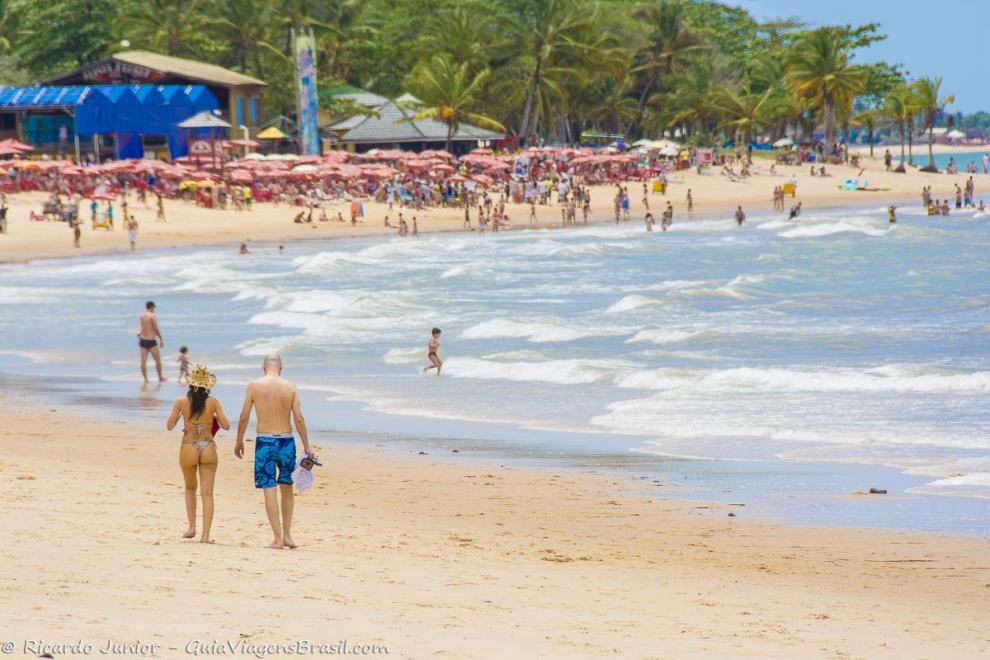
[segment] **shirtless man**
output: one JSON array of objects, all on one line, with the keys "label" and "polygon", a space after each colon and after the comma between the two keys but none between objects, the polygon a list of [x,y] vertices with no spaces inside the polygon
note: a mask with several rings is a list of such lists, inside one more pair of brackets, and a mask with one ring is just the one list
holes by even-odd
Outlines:
[{"label": "shirtless man", "polygon": [[[296,385],[281,377],[282,361],[278,354],[269,354],[262,363],[265,376],[249,383],[240,415],[234,453],[236,457],[242,458],[244,451],[243,439],[250,420],[252,408],[256,411],[255,487],[263,490],[266,513],[275,539],[267,547],[274,549],[292,549],[297,547],[291,536],[291,528],[294,506],[292,473],[296,463],[295,440],[292,434],[290,414],[301,439],[305,453],[311,458],[316,458],[310,445]],[[281,521],[279,500],[276,485],[281,488]]]},{"label": "shirtless man", "polygon": [[164,341],[160,331],[155,313],[156,307],[154,301],[147,301],[146,306],[146,311],[139,316],[140,323],[139,342],[141,362],[141,372],[145,383],[148,383],[147,368],[147,360],[149,352],[154,359],[160,383],[165,381],[162,370],[160,349],[164,348]]}]

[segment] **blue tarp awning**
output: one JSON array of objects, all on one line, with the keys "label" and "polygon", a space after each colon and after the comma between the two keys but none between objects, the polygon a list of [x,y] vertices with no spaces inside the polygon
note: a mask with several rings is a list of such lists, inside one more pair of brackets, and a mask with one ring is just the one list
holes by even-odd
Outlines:
[{"label": "blue tarp awning", "polygon": [[202,85],[114,85],[84,86],[63,86],[0,87],[0,112],[64,111],[75,118],[75,132],[81,136],[112,134],[117,137],[117,157],[122,158],[139,158],[143,156],[142,135],[161,135],[167,137],[173,158],[185,155],[187,151],[185,131],[177,127],[180,122],[203,110],[213,111],[219,109],[219,102],[209,89]]}]

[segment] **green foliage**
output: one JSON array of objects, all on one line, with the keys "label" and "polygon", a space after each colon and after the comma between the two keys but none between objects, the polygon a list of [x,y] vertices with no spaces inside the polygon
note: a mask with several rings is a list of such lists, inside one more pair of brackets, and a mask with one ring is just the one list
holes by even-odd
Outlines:
[{"label": "green foliage", "polygon": [[120,4],[112,0],[64,0],[60,1],[12,0],[6,4],[4,21],[8,30],[7,36],[19,65],[31,74],[40,78],[74,69],[84,63],[101,58],[110,51],[114,43]]},{"label": "green foliage", "polygon": [[[289,34],[294,27],[311,27],[316,35],[321,89],[343,82],[393,98],[406,91],[427,91],[431,77],[448,93],[470,91],[457,99],[457,117],[477,116],[510,127],[530,140],[572,140],[589,127],[638,135],[675,129],[698,144],[711,144],[734,133],[772,136],[809,132],[821,126],[833,136],[838,122],[873,128],[927,126],[942,119],[941,108],[920,118],[893,119],[889,94],[903,92],[904,76],[898,65],[858,61],[857,50],[885,37],[876,23],[810,29],[797,16],[759,21],[736,1],[721,0],[0,0],[0,69],[4,83],[32,81],[65,72],[122,48],[124,38],[132,47],[200,59],[238,70],[268,81],[262,105],[268,115],[290,114],[295,106]],[[320,103],[336,115],[361,111],[324,93]],[[455,100],[432,93],[429,108]],[[963,127],[990,126],[986,117],[975,117]]]}]

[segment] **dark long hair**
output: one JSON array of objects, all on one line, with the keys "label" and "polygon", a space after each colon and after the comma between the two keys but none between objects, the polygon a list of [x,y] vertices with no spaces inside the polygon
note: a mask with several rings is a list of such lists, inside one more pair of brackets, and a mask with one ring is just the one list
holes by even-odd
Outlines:
[{"label": "dark long hair", "polygon": [[194,386],[190,386],[187,395],[191,405],[190,417],[195,418],[205,409],[206,402],[210,395],[209,390]]}]

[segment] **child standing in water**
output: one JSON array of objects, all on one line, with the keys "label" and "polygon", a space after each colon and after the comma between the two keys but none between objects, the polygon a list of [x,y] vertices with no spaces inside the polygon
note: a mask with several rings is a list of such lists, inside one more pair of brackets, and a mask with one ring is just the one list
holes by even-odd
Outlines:
[{"label": "child standing in water", "polygon": [[188,346],[182,346],[179,350],[179,354],[177,360],[179,367],[179,374],[178,381],[179,383],[188,382],[189,372],[189,365]]},{"label": "child standing in water", "polygon": [[439,343],[438,339],[441,333],[439,328],[434,327],[432,330],[432,335],[428,345],[428,358],[431,364],[430,366],[424,367],[423,372],[424,375],[430,370],[435,368],[437,372],[436,374],[439,378],[443,363],[438,356],[437,352],[439,347]]}]

